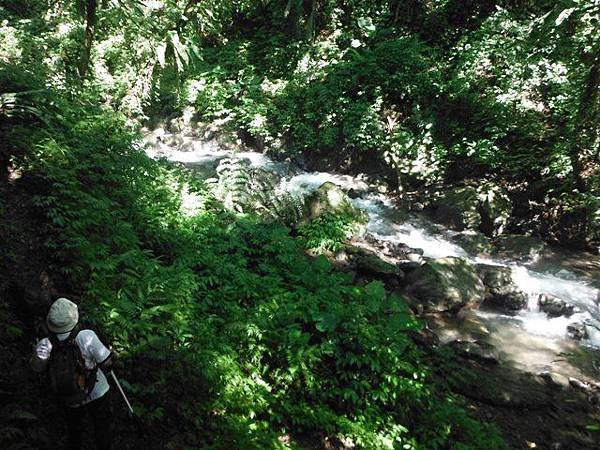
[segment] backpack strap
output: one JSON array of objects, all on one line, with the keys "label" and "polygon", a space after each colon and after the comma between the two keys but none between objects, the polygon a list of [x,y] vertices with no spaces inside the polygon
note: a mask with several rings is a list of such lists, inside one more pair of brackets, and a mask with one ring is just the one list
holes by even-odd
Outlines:
[{"label": "backpack strap", "polygon": [[66,339],[62,340],[58,339],[57,335],[54,333],[49,333],[48,339],[51,341],[52,347],[59,346],[67,344],[74,344],[76,338],[81,330],[78,323],[69,333]]}]

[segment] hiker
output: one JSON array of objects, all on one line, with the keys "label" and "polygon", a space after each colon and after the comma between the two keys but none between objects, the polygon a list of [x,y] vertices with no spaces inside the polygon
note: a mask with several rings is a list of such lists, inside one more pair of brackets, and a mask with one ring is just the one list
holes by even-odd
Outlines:
[{"label": "hiker", "polygon": [[60,298],[52,303],[46,317],[46,324],[49,336],[38,341],[29,364],[36,373],[48,370],[52,388],[65,412],[68,432],[68,448],[73,450],[82,448],[83,419],[86,414],[90,414],[94,427],[94,433],[97,449],[102,450],[111,449],[111,408],[108,394],[109,386],[105,374],[110,370],[114,359],[113,354],[100,340],[94,331],[79,327],[79,314],[77,305],[66,298]]}]

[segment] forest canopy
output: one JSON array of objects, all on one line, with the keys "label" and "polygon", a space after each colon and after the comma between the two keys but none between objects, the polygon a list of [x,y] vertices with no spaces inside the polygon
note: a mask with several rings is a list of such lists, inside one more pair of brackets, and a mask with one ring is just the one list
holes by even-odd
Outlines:
[{"label": "forest canopy", "polygon": [[527,181],[524,197],[535,202],[524,212],[526,227],[553,240],[591,246],[598,238],[598,18],[600,5],[597,0],[529,1],[339,1],[335,0],[243,1],[97,1],[51,2],[31,1],[3,2],[0,55],[2,63],[3,112],[10,115],[52,100],[49,91],[86,95],[90,101],[112,107],[137,123],[160,116],[191,115],[204,122],[214,122],[239,133],[249,144],[278,155],[301,155],[322,165],[352,170],[368,160],[391,185],[414,187],[450,180],[489,177],[515,185]]}]

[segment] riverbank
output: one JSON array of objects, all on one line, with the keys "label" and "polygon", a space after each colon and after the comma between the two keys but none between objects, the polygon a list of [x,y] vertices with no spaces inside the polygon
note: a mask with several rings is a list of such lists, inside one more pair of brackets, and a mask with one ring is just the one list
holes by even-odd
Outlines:
[{"label": "riverbank", "polygon": [[[568,338],[566,327],[547,337],[543,331],[554,320],[542,312],[531,312],[537,321],[524,329],[513,316],[467,309],[457,312],[440,312],[422,315],[437,336],[418,341],[426,348],[434,347],[454,355],[441,364],[437,373],[441,380],[456,377],[450,384],[455,391],[469,400],[481,419],[491,418],[500,423],[506,439],[517,448],[525,448],[523,442],[536,443],[537,448],[586,448],[597,444],[594,432],[597,410],[599,368],[593,364],[600,359],[597,350],[587,348]],[[367,229],[378,234],[356,239],[351,245],[370,249],[373,256],[359,261],[352,254],[348,264],[344,255],[350,251],[327,253],[332,262],[342,270],[351,273],[357,283],[367,283],[375,279],[385,283],[388,290],[398,290],[403,295],[404,276],[422,263],[394,258],[395,251],[426,255],[428,259],[456,254],[485,264],[485,257],[479,252],[470,253],[460,247],[460,240],[450,240],[453,234],[445,228],[426,223],[425,217],[411,222],[409,211],[394,210],[404,204],[382,199],[377,186],[370,186],[364,179],[323,172],[303,172],[301,168],[271,161],[263,155],[250,152],[240,144],[215,141],[209,144],[196,137],[173,139],[171,134],[159,131],[160,139],[151,141],[154,145],[147,151],[154,157],[163,157],[191,168],[201,177],[212,177],[218,170],[220,161],[232,158],[246,159],[251,167],[262,168],[283,178],[280,185],[297,194],[311,192],[326,182],[336,183],[354,198],[354,205],[365,207],[371,216]],[[504,258],[513,258],[525,265],[515,273],[524,274],[527,282],[549,276],[552,284],[545,289],[573,290],[584,295],[586,307],[593,308],[598,260],[591,254],[584,260],[581,255],[571,253],[563,259],[559,249],[540,248],[540,255],[530,255],[528,248],[503,253]],[[529,307],[536,309],[540,286],[529,285],[528,295],[536,300]],[[562,289],[562,284],[575,283],[575,279],[583,285]],[[434,362],[440,357],[437,349],[431,354]],[[542,335],[536,332],[535,327],[542,324]],[[406,267],[403,277],[396,267]],[[398,242],[409,246],[397,250]],[[375,193],[375,200],[369,200],[369,192]],[[499,264],[494,259],[486,264]],[[522,272],[531,269],[541,272]],[[570,267],[568,260],[576,262]]]}]

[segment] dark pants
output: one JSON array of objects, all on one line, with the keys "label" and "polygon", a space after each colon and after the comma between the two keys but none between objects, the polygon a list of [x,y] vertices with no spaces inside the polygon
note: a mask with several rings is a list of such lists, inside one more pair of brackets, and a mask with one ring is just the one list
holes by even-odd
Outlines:
[{"label": "dark pants", "polygon": [[112,415],[109,394],[108,391],[105,395],[91,402],[79,407],[65,407],[68,433],[68,450],[79,450],[82,448],[83,421],[85,414],[89,415],[93,423],[96,446],[97,450],[110,450],[112,437]]}]

